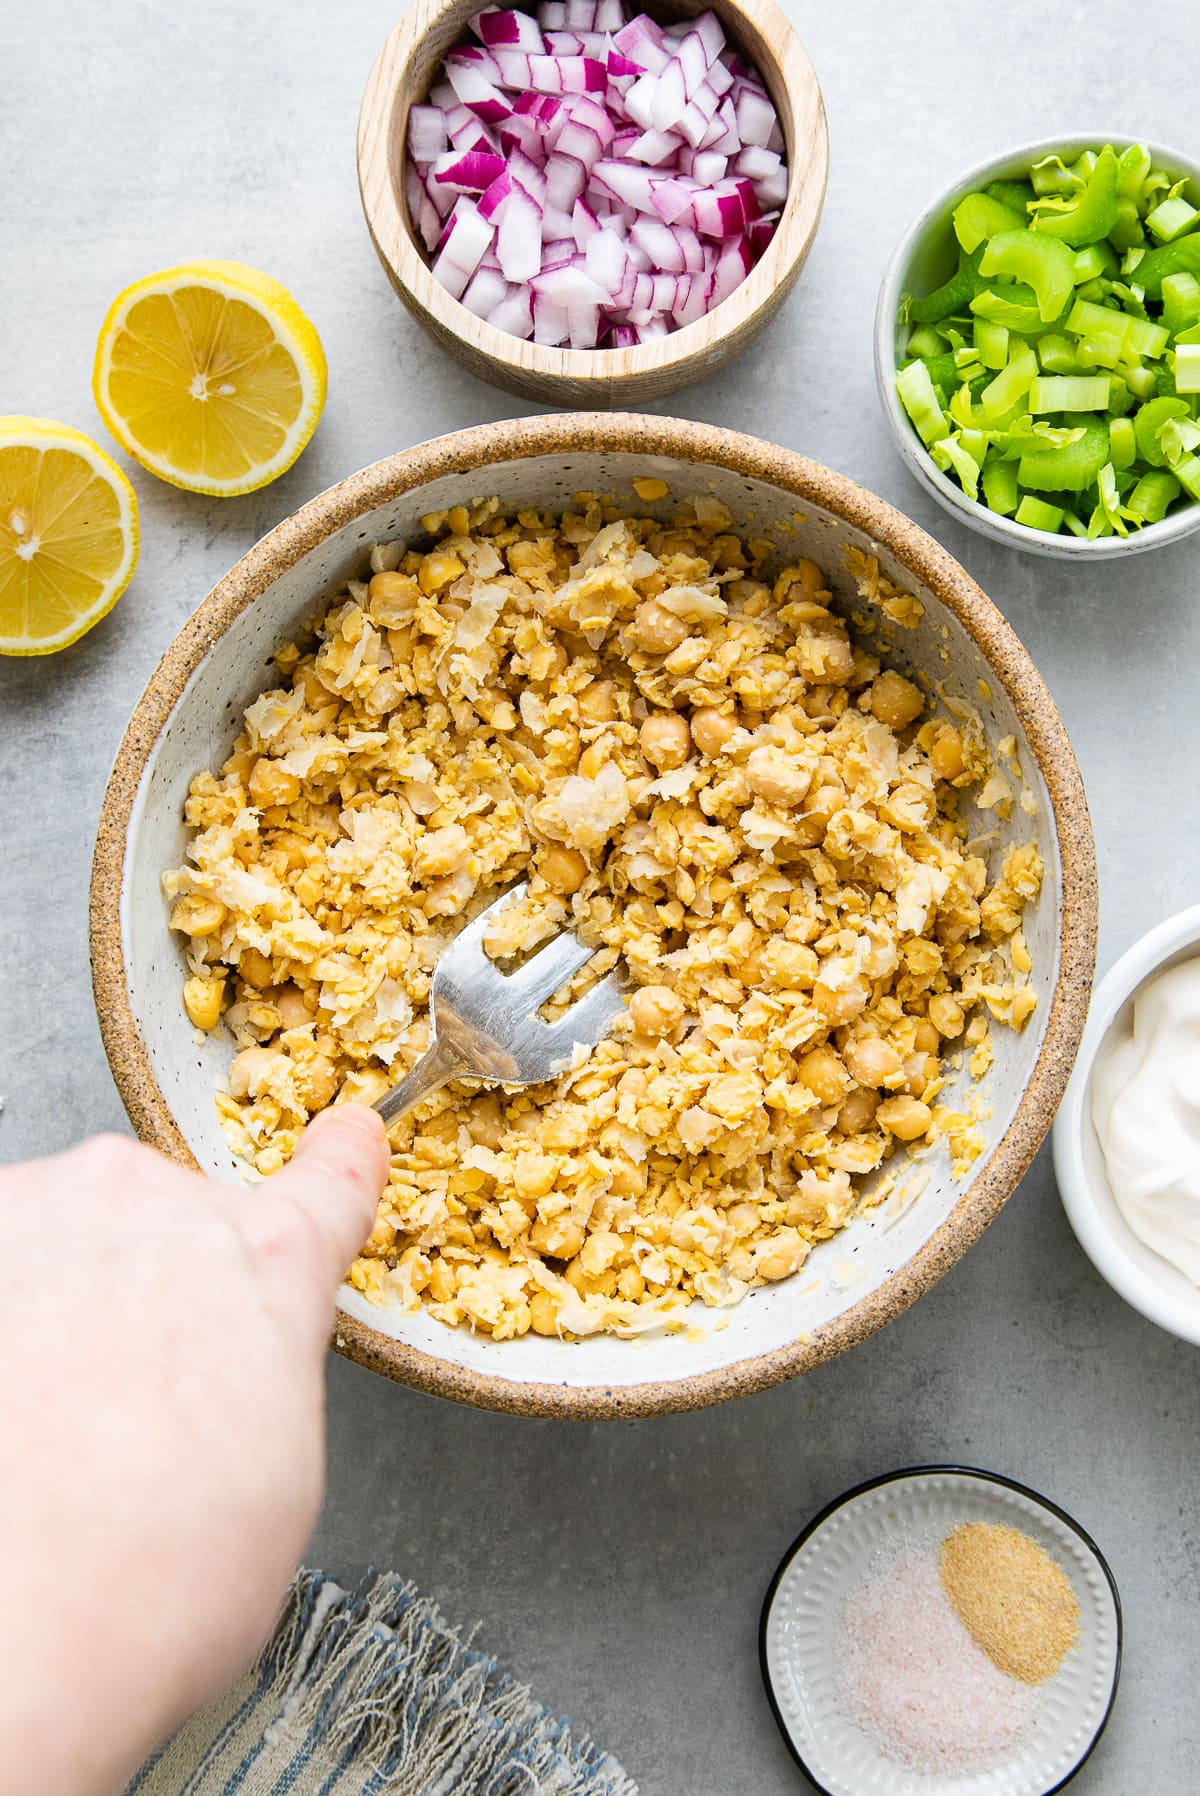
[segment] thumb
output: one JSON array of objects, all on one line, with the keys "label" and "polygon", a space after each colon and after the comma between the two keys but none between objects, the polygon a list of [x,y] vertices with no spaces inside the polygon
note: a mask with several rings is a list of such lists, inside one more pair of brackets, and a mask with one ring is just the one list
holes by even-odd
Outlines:
[{"label": "thumb", "polygon": [[378,1200],[389,1171],[389,1154],[383,1120],[375,1110],[358,1104],[343,1104],[322,1112],[303,1132],[289,1165],[266,1181],[273,1196],[289,1203],[307,1217],[317,1237],[327,1245],[330,1283],[339,1283],[374,1225]]}]

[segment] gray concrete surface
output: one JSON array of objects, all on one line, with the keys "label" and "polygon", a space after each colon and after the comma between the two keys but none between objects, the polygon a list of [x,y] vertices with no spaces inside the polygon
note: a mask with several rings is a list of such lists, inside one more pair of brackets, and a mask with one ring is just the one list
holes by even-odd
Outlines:
[{"label": "gray concrete surface", "polygon": [[[918,1308],[838,1364],[757,1399],[673,1420],[569,1428],[463,1411],[330,1363],[330,1494],[311,1554],[347,1577],[371,1562],[408,1572],[543,1694],[621,1756],[648,1796],[781,1796],[803,1784],[780,1743],[760,1689],[755,1646],[759,1600],[777,1559],[814,1509],[851,1482],[908,1462],[962,1458],[1031,1482],[1074,1512],[1108,1552],[1126,1604],[1127,1662],[1113,1725],[1077,1785],[1081,1796],[1171,1796],[1195,1789],[1200,1758],[1200,1554],[1196,1446],[1200,1401],[1196,1355],[1126,1309],[1091,1270],[1066,1227],[1045,1152],[989,1235]],[[94,822],[108,767],[130,709],[162,649],[208,587],[264,531],[318,489],[377,457],[446,430],[531,409],[464,376],[417,332],[379,270],[359,213],[352,152],[358,95],[398,0],[213,0],[203,7],[54,0],[0,13],[0,161],[5,191],[0,316],[0,409],[55,416],[99,432],[88,385],[95,334],[111,296],[133,277],[195,254],[244,258],[291,285],[322,331],[332,369],[327,413],[312,447],[285,479],[249,499],[206,502],[136,475],[145,535],[139,573],[116,613],[60,658],[0,667],[0,1159],[54,1150],[97,1128],[126,1126],[98,1042],[88,983],[84,900]],[[733,367],[660,408],[757,432],[850,472],[933,530],[1003,608],[1047,675],[1075,741],[1094,808],[1103,886],[1102,962],[1196,894],[1200,619],[1195,544],[1085,573],[987,545],[937,511],[905,474],[885,439],[871,378],[870,328],[877,284],[891,246],[915,208],[955,170],[1018,140],[1097,126],[1196,149],[1194,5],[1158,0],[1151,50],[1131,55],[1130,10],[1116,0],[911,9],[876,0],[834,6],[788,2],[826,89],[833,165],[823,224],[799,288],[772,330]]]}]

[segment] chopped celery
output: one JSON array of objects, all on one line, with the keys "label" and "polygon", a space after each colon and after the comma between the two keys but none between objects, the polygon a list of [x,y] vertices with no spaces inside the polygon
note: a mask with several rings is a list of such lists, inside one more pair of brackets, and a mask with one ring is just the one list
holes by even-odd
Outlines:
[{"label": "chopped celery", "polygon": [[1106,463],[1099,471],[1097,478],[1097,487],[1099,498],[1098,510],[1107,521],[1113,532],[1122,537],[1129,534],[1117,482],[1115,470],[1111,463]]},{"label": "chopped celery", "polygon": [[963,254],[960,258],[959,267],[954,276],[940,287],[911,305],[911,316],[917,324],[934,324],[965,310],[972,298],[984,284],[978,274],[977,258]]},{"label": "chopped celery", "polygon": [[1171,473],[1152,469],[1141,477],[1126,501],[1126,510],[1143,523],[1154,523],[1162,520],[1172,502],[1179,496],[1181,489],[1179,482]]},{"label": "chopped celery", "polygon": [[1193,499],[1200,500],[1200,455],[1194,455],[1175,464],[1172,471],[1181,486]]},{"label": "chopped celery", "polygon": [[981,478],[985,499],[990,509],[1002,515],[1010,516],[1016,511],[1019,501],[1018,481],[1016,465],[1009,461],[989,458],[984,465]]},{"label": "chopped celery", "polygon": [[1137,268],[1138,280],[1148,299],[1161,299],[1163,278],[1170,273],[1189,272],[1200,276],[1200,230],[1177,239],[1171,243],[1148,250]]},{"label": "chopped celery", "polygon": [[1031,288],[1036,296],[1041,320],[1048,324],[1057,319],[1072,296],[1074,285],[1074,258],[1066,245],[1053,237],[1041,236],[1022,226],[1018,229],[1001,230],[988,238],[979,266],[981,276],[1009,275]]},{"label": "chopped celery", "polygon": [[1037,334],[1045,329],[1036,297],[1032,289],[1021,282],[994,290],[986,289],[978,293],[970,302],[970,310],[976,316],[981,316],[1028,336]]},{"label": "chopped celery", "polygon": [[909,327],[906,363],[897,379],[901,398],[934,462],[982,504],[1037,527],[1092,538],[1122,536],[1159,520],[1185,496],[1200,501],[1200,215],[1188,185],[1155,166],[1146,146],[1134,144],[1119,152],[1102,144],[1072,157],[1046,156],[1022,179],[997,180],[961,198],[945,228],[950,249],[958,248],[957,270],[937,291],[903,300],[899,322]]},{"label": "chopped celery", "polygon": [[984,318],[976,317],[973,328],[973,342],[980,361],[985,368],[992,370],[1002,370],[1008,361],[1009,351],[1009,329]]},{"label": "chopped celery", "polygon": [[1078,335],[1109,332],[1116,335],[1132,354],[1157,358],[1163,353],[1169,340],[1169,333],[1164,327],[1149,320],[1133,317],[1113,307],[1097,305],[1079,297],[1066,320],[1066,329]]},{"label": "chopped celery", "polygon": [[1146,214],[1144,222],[1147,229],[1161,243],[1170,243],[1194,228],[1200,216],[1200,212],[1180,196],[1167,198]]},{"label": "chopped celery", "polygon": [[1023,211],[1018,211],[985,193],[977,192],[969,194],[956,206],[952,215],[953,228],[961,248],[968,254],[976,250],[983,242],[996,234],[1025,228],[1026,220]]},{"label": "chopped celery", "polygon": [[907,347],[907,356],[926,358],[935,357],[941,354],[944,348],[943,340],[932,326],[918,326],[909,336]]},{"label": "chopped celery", "polygon": [[1158,437],[1168,465],[1173,468],[1181,461],[1200,448],[1200,427],[1190,417],[1170,419],[1160,427]]},{"label": "chopped celery", "polygon": [[1060,156],[1052,155],[1033,165],[1030,172],[1031,183],[1037,196],[1054,195],[1077,195],[1083,186],[1083,181],[1067,167]]},{"label": "chopped celery", "polygon": [[1076,347],[1069,338],[1060,333],[1050,333],[1039,340],[1036,347],[1039,361],[1043,369],[1049,373],[1067,375],[1081,372],[1081,364],[1078,359]]},{"label": "chopped celery", "polygon": [[1015,515],[1016,522],[1041,531],[1057,533],[1063,521],[1064,513],[1062,508],[1052,505],[1031,494],[1026,494],[1020,500]]},{"label": "chopped celery", "polygon": [[921,357],[935,387],[940,388],[944,394],[949,395],[958,385],[958,376],[954,353],[944,352],[931,357]]},{"label": "chopped celery", "polygon": [[1118,219],[1117,159],[1112,149],[1106,147],[1100,154],[1082,192],[1065,201],[1054,196],[1042,199],[1033,220],[1033,228],[1078,247],[1100,240],[1109,235]]},{"label": "chopped celery", "polygon": [[1110,457],[1115,467],[1120,470],[1131,468],[1137,456],[1137,441],[1133,422],[1127,417],[1110,418],[1109,427]]},{"label": "chopped celery", "polygon": [[988,184],[984,191],[991,197],[1008,206],[1026,222],[1028,209],[1035,199],[1035,194],[1032,184],[1028,182],[999,180]]},{"label": "chopped celery", "polygon": [[897,392],[909,416],[923,441],[929,447],[947,434],[949,426],[928,371],[924,363],[918,360],[911,363],[898,372],[896,379]]},{"label": "chopped celery", "polygon": [[1118,163],[1117,186],[1119,195],[1137,202],[1141,197],[1145,184],[1152,172],[1152,162],[1149,152],[1141,144],[1132,144],[1122,153]]},{"label": "chopped celery", "polygon": [[1176,390],[1179,394],[1200,392],[1200,344],[1181,344],[1176,347],[1175,353],[1174,376]]},{"label": "chopped celery", "polygon": [[1200,281],[1191,272],[1181,271],[1165,276],[1162,281],[1163,323],[1173,336],[1200,322]]},{"label": "chopped celery", "polygon": [[1107,375],[1081,376],[1041,376],[1033,380],[1029,390],[1030,412],[1037,413],[1068,411],[1084,412],[1095,411],[1106,411],[1108,407],[1110,382]]},{"label": "chopped celery", "polygon": [[1107,242],[1091,244],[1075,252],[1073,259],[1073,279],[1076,286],[1101,277],[1112,278],[1120,272],[1120,263],[1115,253]]},{"label": "chopped celery", "polygon": [[1166,465],[1166,456],[1160,442],[1159,431],[1170,420],[1189,416],[1189,408],[1186,401],[1172,396],[1153,397],[1140,407],[1133,421],[1140,456],[1151,468],[1160,468]]},{"label": "chopped celery", "polygon": [[[1139,400],[1145,400],[1153,397],[1161,391],[1156,370],[1139,366],[1126,366],[1124,370],[1124,378],[1131,393]],[[1160,371],[1170,380],[1169,372],[1164,369]],[[1173,381],[1167,390],[1173,393]]]},{"label": "chopped celery", "polygon": [[1059,448],[1029,448],[1021,456],[1017,472],[1021,485],[1039,490],[1080,492],[1090,485],[1109,458],[1109,437],[1107,423],[1090,417],[1077,420],[1083,427],[1080,439]]},{"label": "chopped celery", "polygon": [[1128,197],[1119,197],[1117,201],[1117,212],[1116,221],[1108,234],[1109,241],[1116,251],[1126,252],[1145,243],[1145,233],[1136,203]]},{"label": "chopped celery", "polygon": [[961,440],[961,433],[956,433],[942,439],[932,446],[931,455],[935,464],[946,473],[953,467],[964,490],[970,498],[974,499],[978,496],[979,474],[979,464]]},{"label": "chopped celery", "polygon": [[1007,365],[998,373],[981,394],[981,406],[989,419],[996,419],[1012,408],[1028,391],[1037,374],[1037,360],[1032,348],[1019,340],[1015,345]]}]

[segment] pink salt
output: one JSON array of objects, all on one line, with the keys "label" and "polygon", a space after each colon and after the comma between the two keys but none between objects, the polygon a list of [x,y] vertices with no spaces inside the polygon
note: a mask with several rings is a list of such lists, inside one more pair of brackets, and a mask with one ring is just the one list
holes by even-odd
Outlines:
[{"label": "pink salt", "polygon": [[835,1675],[842,1711],[861,1728],[879,1751],[917,1773],[960,1774],[994,1765],[1028,1738],[1040,1709],[1037,1691],[1001,1672],[978,1646],[950,1606],[940,1582],[936,1549],[915,1546],[877,1556],[864,1582],[844,1603],[835,1643]]}]

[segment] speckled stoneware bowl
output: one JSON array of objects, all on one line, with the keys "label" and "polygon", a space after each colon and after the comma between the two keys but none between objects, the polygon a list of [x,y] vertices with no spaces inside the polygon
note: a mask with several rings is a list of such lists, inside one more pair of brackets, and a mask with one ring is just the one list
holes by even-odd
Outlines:
[{"label": "speckled stoneware bowl", "polygon": [[[91,931],[96,996],[105,1043],[120,1092],[139,1135],[173,1155],[230,1181],[240,1175],[219,1128],[212,1098],[233,1051],[218,1035],[198,1044],[180,1006],[184,966],[179,940],[168,932],[160,875],[184,856],[183,800],[193,772],[218,764],[231,747],[243,709],[271,681],[271,654],[353,575],[361,573],[373,541],[419,538],[422,514],[495,493],[507,506],[563,504],[581,488],[619,496],[634,510],[665,515],[687,493],[715,493],[753,533],[779,536],[787,559],[810,554],[828,571],[839,604],[863,611],[843,558],[851,546],[878,556],[883,573],[921,598],[926,610],[918,630],[894,632],[893,662],[923,671],[978,708],[992,739],[1014,736],[1035,814],[976,820],[995,862],[1009,839],[1036,836],[1046,863],[1044,890],[1026,919],[1041,1001],[1022,1034],[996,1030],[996,1063],[984,1086],[986,1148],[967,1179],[954,1179],[941,1149],[924,1162],[925,1189],[904,1207],[884,1202],[814,1253],[800,1277],[755,1292],[729,1312],[696,1308],[694,1329],[632,1342],[606,1337],[568,1344],[531,1335],[510,1343],[373,1306],[344,1287],[335,1344],[350,1357],[394,1378],[457,1400],[518,1412],[567,1416],[638,1415],[685,1409],[756,1391],[823,1362],[866,1337],[928,1290],[996,1216],[1042,1141],[1071,1068],[1085,1016],[1094,958],[1096,899],[1092,838],[1080,776],[1055,706],[1029,657],[996,609],[955,561],[899,513],[846,478],[790,452],[735,433],[648,416],[585,414],[504,422],[438,439],[376,464],[317,497],[255,546],[197,609],[155,672],[127,730],[103,805],[94,867]],[[634,497],[632,479],[642,474],[666,479],[672,498],[647,507]]]}]

